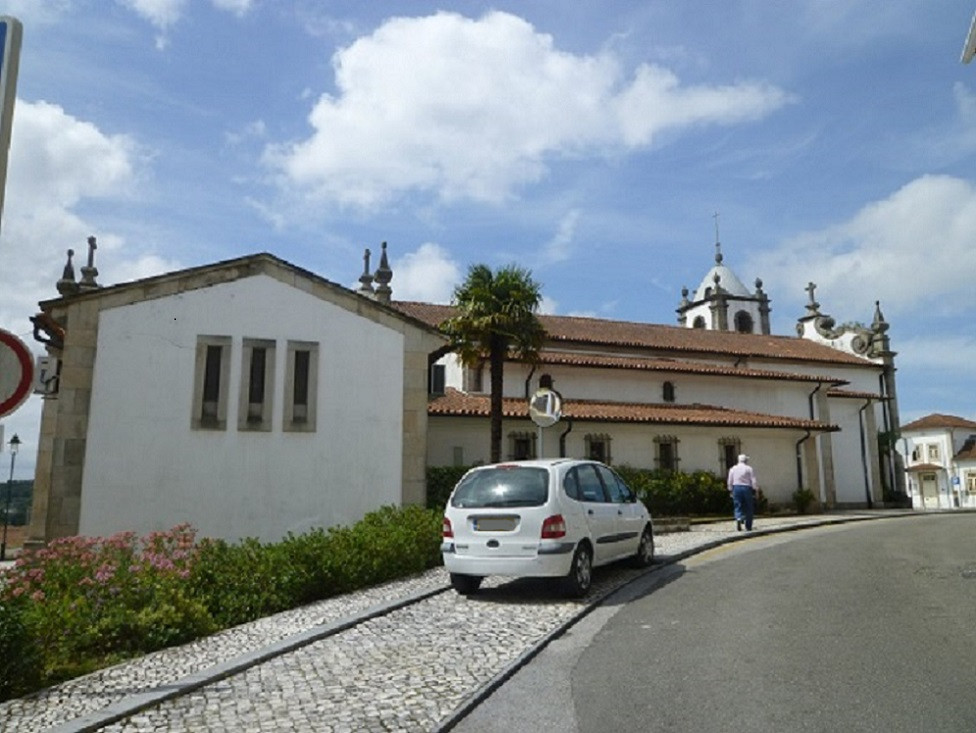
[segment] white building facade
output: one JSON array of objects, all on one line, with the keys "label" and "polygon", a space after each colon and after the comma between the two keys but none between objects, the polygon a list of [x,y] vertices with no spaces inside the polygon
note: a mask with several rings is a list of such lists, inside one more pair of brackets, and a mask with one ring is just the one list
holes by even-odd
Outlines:
[{"label": "white building facade", "polygon": [[44,404],[30,539],[41,542],[69,534],[106,535],[123,530],[152,531],[189,521],[202,535],[233,540],[253,536],[266,541],[318,527],[351,524],[378,506],[423,502],[426,447],[427,356],[445,342],[437,332],[381,304],[268,255],[258,255],[112,287],[83,290],[44,304],[36,322],[52,356],[60,360],[60,385]]},{"label": "white building facade", "polygon": [[898,448],[904,459],[907,489],[915,508],[928,509],[976,508],[976,422],[952,415],[932,414],[909,423],[902,427]]}]

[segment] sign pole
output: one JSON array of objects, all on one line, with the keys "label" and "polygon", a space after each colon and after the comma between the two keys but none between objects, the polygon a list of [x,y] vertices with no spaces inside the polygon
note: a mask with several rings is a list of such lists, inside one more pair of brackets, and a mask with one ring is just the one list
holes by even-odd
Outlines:
[{"label": "sign pole", "polygon": [[22,24],[15,18],[8,16],[0,16],[0,224],[2,220],[13,115],[16,97],[16,87],[22,38]]}]

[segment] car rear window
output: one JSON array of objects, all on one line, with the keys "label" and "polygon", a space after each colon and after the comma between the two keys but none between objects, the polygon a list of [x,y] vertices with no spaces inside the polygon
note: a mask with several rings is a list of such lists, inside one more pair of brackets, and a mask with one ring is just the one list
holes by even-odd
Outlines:
[{"label": "car rear window", "polygon": [[548,500],[548,471],[543,468],[534,468],[513,466],[478,470],[468,473],[457,486],[451,500],[452,506],[460,508],[539,506]]}]

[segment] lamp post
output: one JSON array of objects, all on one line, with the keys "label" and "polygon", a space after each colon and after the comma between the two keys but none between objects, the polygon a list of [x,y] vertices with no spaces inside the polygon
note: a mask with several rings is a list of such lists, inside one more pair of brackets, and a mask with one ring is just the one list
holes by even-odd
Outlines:
[{"label": "lamp post", "polygon": [[9,478],[7,484],[7,489],[4,513],[4,519],[2,541],[0,544],[0,561],[6,560],[6,552],[7,536],[11,498],[13,476],[15,463],[15,458],[21,442],[17,434],[14,434],[9,443],[10,452],[11,458]]}]

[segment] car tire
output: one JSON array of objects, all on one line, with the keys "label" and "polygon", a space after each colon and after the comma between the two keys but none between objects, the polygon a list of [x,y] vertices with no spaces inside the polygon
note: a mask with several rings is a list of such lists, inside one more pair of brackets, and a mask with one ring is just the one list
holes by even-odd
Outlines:
[{"label": "car tire", "polygon": [[649,566],[654,562],[655,551],[653,534],[649,525],[644,530],[640,538],[637,551],[632,560],[632,566],[639,568],[644,568]]},{"label": "car tire", "polygon": [[587,544],[580,544],[575,550],[569,571],[563,582],[564,591],[571,597],[581,597],[588,592],[592,584],[592,553]]},{"label": "car tire", "polygon": [[450,579],[451,584],[457,593],[465,596],[473,594],[477,592],[483,579],[483,577],[452,573],[451,572]]}]

